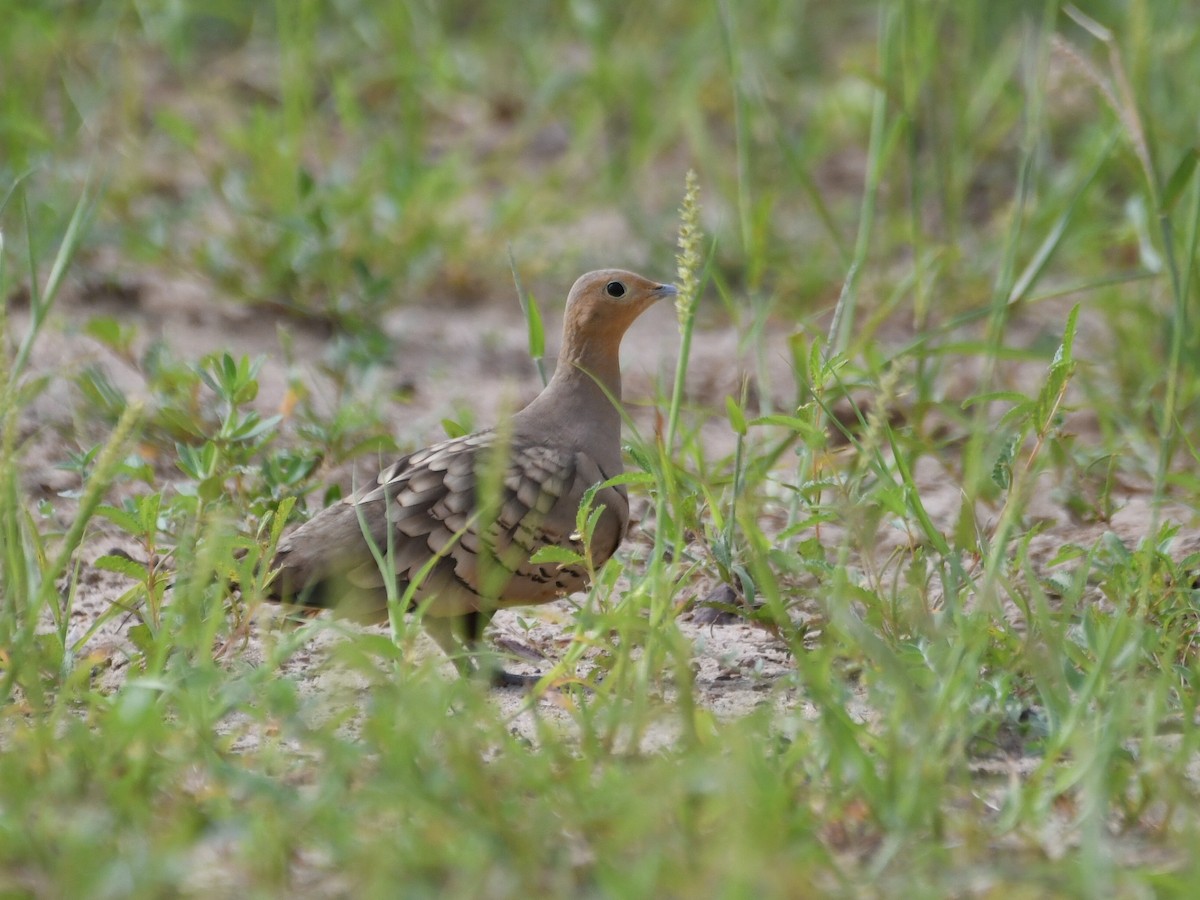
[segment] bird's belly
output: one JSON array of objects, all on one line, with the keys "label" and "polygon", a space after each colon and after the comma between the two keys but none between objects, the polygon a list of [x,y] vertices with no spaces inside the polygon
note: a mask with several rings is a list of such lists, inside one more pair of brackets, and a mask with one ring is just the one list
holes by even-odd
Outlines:
[{"label": "bird's belly", "polygon": [[[462,616],[482,609],[541,604],[556,600],[587,587],[586,572],[574,567],[559,568],[554,564],[533,568],[533,572],[514,575],[494,600],[464,591],[445,590],[432,592],[419,591],[412,607],[424,609],[424,614],[435,617],[449,617]],[[539,569],[547,570],[544,575]]]}]

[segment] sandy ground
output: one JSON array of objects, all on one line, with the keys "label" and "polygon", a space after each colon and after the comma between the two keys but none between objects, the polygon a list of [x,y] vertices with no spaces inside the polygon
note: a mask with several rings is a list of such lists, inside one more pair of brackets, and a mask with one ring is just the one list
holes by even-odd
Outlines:
[{"label": "sandy ground", "polygon": [[[290,378],[301,377],[322,403],[333,394],[318,364],[326,350],[327,336],[269,312],[221,302],[200,284],[146,275],[113,282],[75,284],[62,299],[32,356],[32,370],[51,376],[50,384],[31,406],[22,425],[27,444],[25,484],[31,499],[51,504],[54,517],[65,523],[74,505],[59,494],[78,486],[75,476],[56,467],[68,453],[103,437],[94,423],[79,423],[70,376],[84,365],[98,365],[129,396],[146,395],[144,379],[134,366],[80,330],[90,316],[112,316],[137,326],[136,351],[153,339],[164,339],[182,359],[196,360],[211,350],[265,357],[256,404],[265,415],[280,410]],[[412,447],[443,437],[441,419],[469,410],[480,427],[535,395],[541,385],[527,355],[525,329],[511,286],[504,295],[468,308],[431,299],[398,309],[379,324],[396,342],[393,363],[375,376],[383,394],[405,387],[406,401],[386,410],[399,446]],[[775,688],[794,667],[786,645],[768,632],[741,619],[696,608],[681,615],[681,626],[693,644],[698,700],[720,716],[738,716],[765,703],[797,704],[793,690]],[[738,395],[744,378],[750,376],[760,410],[787,411],[791,405],[795,382],[784,328],[768,328],[766,343],[752,360],[740,351],[737,333],[727,327],[709,327],[697,332],[689,369],[688,398],[699,408],[723,410],[726,395]],[[1064,543],[1088,548],[1109,531],[1131,546],[1151,532],[1156,518],[1184,525],[1173,552],[1180,554],[1199,550],[1193,511],[1181,506],[1152,510],[1140,485],[1118,487],[1116,515],[1106,523],[1079,523],[1057,499],[1056,484],[1045,484],[1028,511],[1041,528],[1031,545],[1033,560],[1046,571]],[[635,424],[645,434],[653,431],[657,412],[651,400],[657,383],[669,383],[679,343],[673,308],[660,305],[636,323],[624,345],[625,399]],[[72,633],[82,635],[129,585],[121,576],[88,565],[115,545],[135,554],[138,549],[102,527],[86,542]],[[520,642],[552,658],[571,628],[572,600],[499,614],[493,627],[497,639]],[[926,457],[914,473],[926,509],[939,529],[951,530],[962,498],[954,468]],[[90,649],[112,662],[106,679],[114,686],[124,677],[129,617],[113,619],[95,634]],[[346,689],[327,685],[328,669],[313,664],[329,635],[317,637],[287,668],[313,692]],[[885,523],[880,527],[874,558],[852,561],[868,572],[885,567],[892,551],[907,542],[906,532]],[[711,461],[732,453],[734,437],[722,417],[701,423],[702,440]],[[531,729],[526,696],[512,690],[494,692],[497,704],[514,715],[514,728]],[[348,487],[354,480],[373,476],[377,459],[324,474]],[[1042,366],[1005,372],[1010,384],[1028,389],[1045,370]],[[635,529],[623,555],[636,566],[649,538]],[[1036,340],[1044,327],[1031,319],[1016,326],[1014,339]],[[253,659],[261,631],[273,627],[269,616],[258,621],[246,653]],[[1072,428],[1084,437],[1094,427],[1085,412],[1072,414]],[[947,395],[969,391],[973,373],[959,372]],[[702,598],[721,586],[699,582],[684,597]],[[28,317],[19,307],[13,314],[14,333],[22,333]],[[547,314],[547,335],[556,335],[560,307]],[[821,534],[824,541],[837,542],[842,529],[832,525]],[[552,696],[542,701],[540,714],[556,715]],[[279,336],[287,331],[291,362],[287,364]],[[531,631],[517,626],[517,615],[537,622]],[[980,509],[980,522],[994,521],[997,510]],[[812,615],[819,616],[819,598],[810,596]],[[669,732],[650,736],[650,740],[670,740]],[[164,481],[173,477],[169,468],[159,467]],[[1061,312],[1042,310],[1049,322]]]}]

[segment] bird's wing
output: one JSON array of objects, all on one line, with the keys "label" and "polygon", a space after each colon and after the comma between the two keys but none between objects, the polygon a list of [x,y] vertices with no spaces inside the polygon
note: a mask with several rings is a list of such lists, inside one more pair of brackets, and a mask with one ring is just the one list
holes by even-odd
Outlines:
[{"label": "bird's wing", "polygon": [[[402,595],[414,582],[413,601],[416,605],[431,598],[430,615],[455,615],[503,604],[543,602],[581,588],[587,577],[582,567],[528,561],[543,546],[572,547],[581,552],[583,544],[574,533],[579,502],[589,487],[607,477],[585,452],[549,444],[518,443],[507,447],[493,431],[442,442],[403,458],[380,473],[376,484],[323,511],[282,542],[277,556],[281,597],[303,594],[304,587],[336,577],[352,592],[371,597],[372,614],[362,610],[352,613],[358,618],[377,618],[386,604],[387,578],[371,555],[365,536],[369,537],[396,573],[396,590]],[[628,504],[621,489],[605,488],[596,497],[606,508],[593,536],[592,551],[598,564],[609,557],[623,537],[628,517]]]}]

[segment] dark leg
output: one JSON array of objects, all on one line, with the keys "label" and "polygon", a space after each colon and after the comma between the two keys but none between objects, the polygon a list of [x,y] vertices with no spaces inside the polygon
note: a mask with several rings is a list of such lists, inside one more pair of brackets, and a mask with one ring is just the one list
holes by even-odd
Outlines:
[{"label": "dark leg", "polygon": [[504,688],[514,687],[525,689],[532,688],[541,679],[541,675],[528,675],[509,672],[501,667],[495,667],[490,674],[490,681],[493,687]]},{"label": "dark leg", "polygon": [[424,628],[464,677],[469,677],[474,674],[474,668],[464,638],[463,617],[443,617],[425,616],[422,622]]},{"label": "dark leg", "polygon": [[468,677],[477,675],[486,677],[494,687],[530,687],[539,681],[539,675],[521,675],[508,672],[493,659],[491,653],[482,649],[484,633],[494,614],[494,611],[474,611],[458,617],[442,617],[426,616],[423,621],[424,628],[454,663],[461,675]]}]

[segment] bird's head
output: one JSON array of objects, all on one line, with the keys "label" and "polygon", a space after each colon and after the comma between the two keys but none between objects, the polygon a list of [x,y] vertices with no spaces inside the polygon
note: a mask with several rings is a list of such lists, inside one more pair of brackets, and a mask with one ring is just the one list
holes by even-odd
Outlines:
[{"label": "bird's head", "polygon": [[676,296],[677,290],[674,285],[655,282],[631,272],[618,269],[602,269],[584,274],[575,282],[568,296],[564,325],[564,344],[602,344],[615,351],[629,325],[647,308],[659,299]]}]

